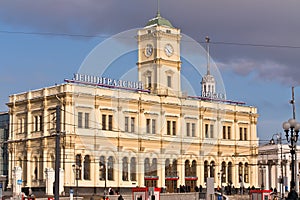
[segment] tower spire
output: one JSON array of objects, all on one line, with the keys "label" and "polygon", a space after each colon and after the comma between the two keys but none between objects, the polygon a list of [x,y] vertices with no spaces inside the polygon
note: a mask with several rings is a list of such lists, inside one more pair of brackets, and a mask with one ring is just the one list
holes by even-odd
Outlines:
[{"label": "tower spire", "polygon": [[157,17],[160,17],[160,0],[157,0]]},{"label": "tower spire", "polygon": [[210,39],[207,35],[205,39],[206,40],[207,48],[207,75],[210,75],[210,51],[209,53],[210,49],[209,51],[209,45]]}]

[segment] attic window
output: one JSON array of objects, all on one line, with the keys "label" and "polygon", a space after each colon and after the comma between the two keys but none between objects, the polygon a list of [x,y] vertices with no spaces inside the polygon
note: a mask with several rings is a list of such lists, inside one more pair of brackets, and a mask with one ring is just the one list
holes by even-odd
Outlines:
[{"label": "attic window", "polygon": [[166,32],[167,33],[171,33],[171,30],[167,29]]}]

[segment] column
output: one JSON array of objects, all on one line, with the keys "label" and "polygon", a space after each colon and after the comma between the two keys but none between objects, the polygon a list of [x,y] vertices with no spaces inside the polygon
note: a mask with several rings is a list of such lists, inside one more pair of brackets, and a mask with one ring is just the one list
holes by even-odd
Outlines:
[{"label": "column", "polygon": [[20,167],[14,167],[13,172],[13,178],[12,176],[13,180],[13,195],[14,197],[20,194],[21,193],[22,181],[22,168]]},{"label": "column", "polygon": [[45,169],[46,183],[46,195],[52,195],[54,194],[53,191],[55,176],[55,172],[53,168],[47,168]]}]

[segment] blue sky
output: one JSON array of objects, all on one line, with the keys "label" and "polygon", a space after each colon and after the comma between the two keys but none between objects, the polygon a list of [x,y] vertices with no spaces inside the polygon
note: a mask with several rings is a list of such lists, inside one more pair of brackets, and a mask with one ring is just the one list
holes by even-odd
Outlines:
[{"label": "blue sky", "polygon": [[[249,105],[256,106],[260,115],[258,123],[258,136],[266,142],[276,133],[282,132],[281,123],[292,116],[292,108],[289,102],[291,98],[291,86],[295,85],[296,109],[296,117],[300,115],[300,92],[299,81],[300,69],[298,65],[300,56],[300,28],[298,23],[300,2],[288,0],[283,3],[279,0],[248,1],[228,0],[205,0],[201,1],[189,0],[183,2],[171,0],[162,0],[160,4],[161,14],[184,33],[203,45],[205,36],[209,35],[211,39],[211,56],[217,64],[222,75],[228,99],[245,102]],[[157,7],[156,1],[148,1],[130,0],[121,2],[116,0],[84,1],[77,0],[45,1],[38,2],[31,0],[25,2],[18,0],[0,1],[0,111],[7,111],[6,103],[10,94],[32,90],[60,83],[66,78],[72,78],[73,73],[77,72],[85,58],[99,43],[113,35],[123,31],[144,26],[148,20],[155,16]],[[202,80],[192,80],[198,83]]]}]

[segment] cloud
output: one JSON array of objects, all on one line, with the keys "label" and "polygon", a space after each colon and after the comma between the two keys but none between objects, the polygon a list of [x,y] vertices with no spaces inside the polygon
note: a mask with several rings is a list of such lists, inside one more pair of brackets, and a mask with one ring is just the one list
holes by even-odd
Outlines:
[{"label": "cloud", "polygon": [[270,60],[265,61],[261,62],[258,61],[245,58],[242,58],[238,59],[232,60],[227,63],[217,63],[221,70],[230,70],[241,76],[246,76],[253,75],[257,79],[271,81],[277,81],[285,85],[293,86],[298,85],[299,85],[300,82],[299,82],[298,78],[289,75],[288,66],[280,64]]},{"label": "cloud", "polygon": [[[300,16],[300,1],[287,0],[283,3],[279,0],[253,0],[249,1],[231,0],[205,0],[201,1],[189,0],[183,1],[165,0],[160,3],[160,8],[162,16],[170,20],[173,25],[181,29],[183,33],[190,36],[198,41],[203,41],[206,35],[210,36],[212,42],[217,41],[225,42],[259,44],[295,46],[300,46],[299,36],[300,28],[298,20]],[[27,30],[31,31],[89,35],[111,35],[127,30],[144,26],[148,20],[155,16],[157,8],[156,1],[125,0],[127,1],[113,0],[45,0],[41,1],[31,0],[2,0],[0,4],[0,23],[4,24],[14,30],[19,31]],[[246,75],[253,72],[260,78],[271,80],[277,80],[285,84],[299,83],[298,78],[300,74],[299,61],[299,48],[267,48],[261,47],[212,44],[211,54],[215,60],[226,65],[240,75]]]}]

